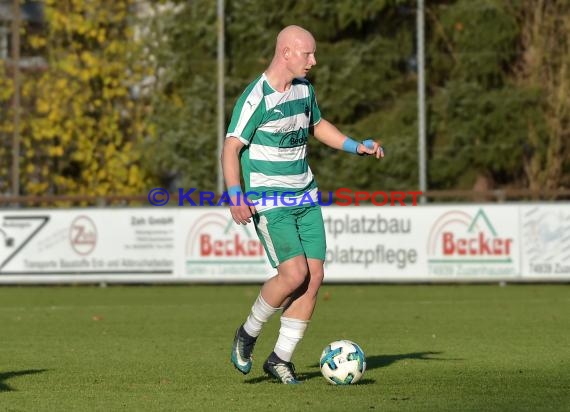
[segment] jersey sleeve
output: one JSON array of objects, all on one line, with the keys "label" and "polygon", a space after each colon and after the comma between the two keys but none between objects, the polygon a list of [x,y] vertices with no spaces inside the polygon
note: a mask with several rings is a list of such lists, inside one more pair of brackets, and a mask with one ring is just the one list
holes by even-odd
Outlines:
[{"label": "jersey sleeve", "polygon": [[226,134],[226,138],[231,137],[236,137],[245,145],[249,145],[254,136],[257,129],[262,122],[263,104],[263,99],[260,99],[250,93],[243,93],[238,99],[234,108],[228,129]]},{"label": "jersey sleeve", "polygon": [[311,114],[310,125],[313,126],[320,122],[321,118],[321,113],[319,108],[318,105],[314,88],[311,83],[310,85],[309,83],[310,98],[311,102]]}]

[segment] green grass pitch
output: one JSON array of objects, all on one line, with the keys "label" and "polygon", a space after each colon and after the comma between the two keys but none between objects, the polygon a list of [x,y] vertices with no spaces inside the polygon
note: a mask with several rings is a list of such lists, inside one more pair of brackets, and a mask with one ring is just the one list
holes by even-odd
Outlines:
[{"label": "green grass pitch", "polygon": [[[273,347],[279,325],[277,316],[270,321],[259,338],[252,373],[243,377],[229,363],[229,352],[234,331],[247,314],[260,286],[186,286],[38,287],[0,287],[0,411],[187,411],[422,411],[549,411],[570,410],[570,285],[398,285],[323,285],[315,315],[293,359],[303,384],[295,386],[278,385],[264,376],[260,366]],[[368,368],[360,384],[344,387],[329,386],[321,376],[317,362],[325,344],[343,337],[359,343],[367,355]]]}]

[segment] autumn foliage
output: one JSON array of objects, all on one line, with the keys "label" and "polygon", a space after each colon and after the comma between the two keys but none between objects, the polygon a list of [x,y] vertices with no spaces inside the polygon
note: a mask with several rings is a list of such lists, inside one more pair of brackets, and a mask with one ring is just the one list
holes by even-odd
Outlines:
[{"label": "autumn foliage", "polygon": [[[85,195],[136,194],[143,192],[145,179],[140,166],[139,144],[149,130],[144,121],[144,101],[134,99],[130,91],[143,77],[145,71],[136,64],[133,54],[136,47],[132,40],[132,27],[128,25],[130,0],[85,1],[81,0],[45,0],[45,23],[42,30],[31,31],[22,26],[22,46],[31,54],[45,58],[45,64],[32,70],[23,70],[21,89],[22,98],[20,180],[22,194],[81,194]],[[2,124],[1,132],[8,136],[12,134],[11,107],[0,120]],[[5,73],[0,78],[0,99],[8,103],[13,90],[2,86],[9,83]]]}]

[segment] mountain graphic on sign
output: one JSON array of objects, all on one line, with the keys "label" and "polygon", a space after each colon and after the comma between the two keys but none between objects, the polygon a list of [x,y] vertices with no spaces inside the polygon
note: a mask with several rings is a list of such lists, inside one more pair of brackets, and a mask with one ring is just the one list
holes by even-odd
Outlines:
[{"label": "mountain graphic on sign", "polygon": [[492,234],[496,237],[497,233],[487,216],[482,209],[479,209],[472,222],[468,229],[468,232],[471,233],[473,232],[478,220],[482,219]]}]

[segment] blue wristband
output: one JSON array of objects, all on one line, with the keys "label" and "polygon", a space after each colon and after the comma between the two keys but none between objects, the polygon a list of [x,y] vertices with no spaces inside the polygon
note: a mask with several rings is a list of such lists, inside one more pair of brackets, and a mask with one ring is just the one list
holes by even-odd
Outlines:
[{"label": "blue wristband", "polygon": [[241,186],[239,185],[233,185],[235,186],[228,187],[227,192],[230,197],[232,197],[238,195],[238,194],[243,192]]},{"label": "blue wristband", "polygon": [[342,149],[347,152],[354,154],[357,154],[357,149],[360,143],[357,142],[347,136],[344,142],[343,141]]}]

